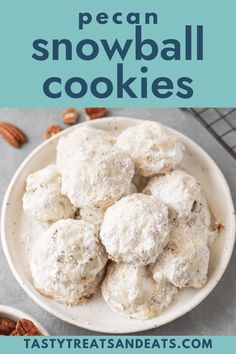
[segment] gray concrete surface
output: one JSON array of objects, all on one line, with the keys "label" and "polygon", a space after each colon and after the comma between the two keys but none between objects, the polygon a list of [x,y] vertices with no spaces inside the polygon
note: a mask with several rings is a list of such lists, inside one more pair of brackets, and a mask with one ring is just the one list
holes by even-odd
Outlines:
[{"label": "gray concrete surface", "polygon": [[[235,275],[236,263],[236,253],[234,252],[230,263],[222,279],[212,293],[194,310],[169,324],[156,329],[151,330],[138,334],[153,335],[236,335],[236,279]],[[0,121],[8,121],[14,123],[25,131],[30,141],[21,149],[17,150],[13,149],[0,138],[0,199],[1,203],[8,184],[17,168],[28,154],[39,144],[43,141],[42,135],[44,131],[50,124],[55,122],[61,124],[60,118],[62,109],[7,109],[1,108],[0,113]],[[236,162],[202,126],[192,117],[177,109],[145,109],[122,108],[118,109],[110,109],[110,115],[127,116],[149,119],[157,119],[162,122],[177,129],[190,137],[203,147],[213,158],[221,168],[229,183],[235,203],[236,201]],[[14,306],[31,314],[40,321],[50,334],[55,335],[90,335],[99,334],[66,323],[49,314],[32,301],[25,293],[17,283],[10,270],[2,250],[0,246],[0,304]]]}]

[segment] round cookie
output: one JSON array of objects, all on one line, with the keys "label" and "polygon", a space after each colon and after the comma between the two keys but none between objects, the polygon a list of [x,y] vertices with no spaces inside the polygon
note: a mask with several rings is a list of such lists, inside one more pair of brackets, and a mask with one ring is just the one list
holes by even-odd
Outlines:
[{"label": "round cookie", "polygon": [[123,262],[138,265],[145,265],[153,263],[166,245],[169,239],[168,208],[162,203],[157,201],[154,197],[136,193],[125,197],[106,210],[101,228],[100,235],[101,240],[105,247],[110,258],[118,263]]},{"label": "round cookie", "polygon": [[87,125],[83,125],[75,129],[70,133],[65,136],[62,136],[59,140],[57,146],[57,165],[60,172],[67,168],[68,163],[70,164],[71,159],[77,154],[79,150],[83,149],[84,144],[88,145],[97,146],[101,144],[114,145],[116,141],[114,137],[107,132],[103,130],[93,128]]},{"label": "round cookie", "polygon": [[135,173],[142,176],[151,176],[157,174],[162,174],[174,169],[176,165],[180,162],[183,156],[183,152],[184,148],[182,144],[170,129],[159,123],[150,121],[147,121],[128,128],[117,137],[117,146],[127,151],[133,159],[135,167]]},{"label": "round cookie", "polygon": [[207,276],[209,260],[209,251],[206,239],[202,234],[202,230],[199,228],[199,234],[192,234],[190,229],[183,225],[173,230],[168,244],[161,255],[157,259],[152,269],[154,279],[158,280],[160,276],[168,279],[174,286],[181,288],[188,287],[201,288],[207,282]]},{"label": "round cookie", "polygon": [[114,311],[132,318],[143,319],[148,319],[160,314],[165,307],[170,303],[177,292],[177,288],[172,285],[166,279],[160,278],[156,283],[153,279],[151,273],[147,267],[139,267],[126,264],[121,264],[111,263],[108,267],[107,274],[102,284],[102,294],[105,301],[111,308]]},{"label": "round cookie", "polygon": [[[109,142],[109,136],[104,131],[105,137],[101,132],[96,137],[96,133],[91,133],[91,128],[84,129],[81,140],[79,129],[77,135],[68,136],[68,142],[65,144],[59,140],[58,149],[57,161],[62,177],[62,193],[68,197],[73,205],[80,208],[98,208],[105,209],[121,198],[130,185],[134,172],[134,168],[133,163],[127,152],[121,150]],[[68,153],[65,157],[64,149],[71,149],[72,153]],[[89,137],[86,139],[86,133]],[[67,161],[64,163],[64,158]]]},{"label": "round cookie", "polygon": [[56,166],[54,165],[49,165],[49,166],[41,170],[35,172],[29,175],[26,182],[26,187],[25,192],[23,196],[23,207],[25,212],[34,219],[40,222],[45,223],[52,223],[60,219],[73,217],[76,211],[76,209],[71,203],[69,199],[61,193],[61,177]]},{"label": "round cookie", "polygon": [[97,236],[95,228],[93,225],[80,220],[65,219],[56,222],[39,238],[34,245],[32,252],[32,258],[30,264],[31,271],[35,287],[43,294],[59,302],[69,304],[77,304],[85,300],[93,295],[104,273],[104,268],[107,261],[107,256],[105,251]]},{"label": "round cookie", "polygon": [[177,214],[179,220],[184,221],[195,222],[198,217],[208,228],[211,224],[211,215],[205,199],[202,193],[201,186],[199,182],[195,178],[184,171],[180,170],[176,170],[165,174],[167,175],[152,178],[144,190],[143,193],[155,196],[159,200],[167,204],[169,208],[174,210]]}]

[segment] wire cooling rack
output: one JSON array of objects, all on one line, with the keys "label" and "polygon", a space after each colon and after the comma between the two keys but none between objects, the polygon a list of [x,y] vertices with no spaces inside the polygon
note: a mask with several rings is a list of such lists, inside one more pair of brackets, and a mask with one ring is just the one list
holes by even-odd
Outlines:
[{"label": "wire cooling rack", "polygon": [[208,131],[213,135],[232,156],[236,159],[236,108],[189,108],[188,111],[191,111],[201,124],[205,126]]}]

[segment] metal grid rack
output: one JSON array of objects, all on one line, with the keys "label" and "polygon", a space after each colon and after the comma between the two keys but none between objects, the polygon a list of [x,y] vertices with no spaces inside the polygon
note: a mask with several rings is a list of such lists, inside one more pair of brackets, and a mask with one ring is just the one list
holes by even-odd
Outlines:
[{"label": "metal grid rack", "polygon": [[236,108],[189,108],[188,110],[192,112],[194,115],[206,128],[222,145],[236,160]]}]

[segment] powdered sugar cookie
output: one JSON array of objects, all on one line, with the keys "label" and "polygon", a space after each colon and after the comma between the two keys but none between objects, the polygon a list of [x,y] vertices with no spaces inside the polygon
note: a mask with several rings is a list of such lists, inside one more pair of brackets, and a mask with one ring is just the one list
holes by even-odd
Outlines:
[{"label": "powdered sugar cookie", "polygon": [[57,165],[60,172],[67,168],[67,164],[73,159],[73,156],[77,154],[79,150],[86,148],[83,146],[99,146],[100,144],[107,145],[114,145],[116,141],[114,137],[107,132],[103,130],[97,129],[85,125],[77,128],[67,135],[60,138],[57,145]]},{"label": "powdered sugar cookie", "polygon": [[[98,208],[105,209],[121,198],[130,185],[134,172],[134,168],[133,163],[127,152],[121,150],[110,143],[109,135],[100,133],[97,136],[96,130],[87,128],[83,130],[82,138],[80,139],[81,132],[78,131],[78,135],[67,136],[68,141],[64,145],[64,141],[59,141],[57,161],[62,177],[62,193],[68,197],[73,205],[82,208]],[[72,153],[64,154],[65,145],[74,152]],[[64,158],[67,161],[64,163]],[[86,140],[86,133],[88,137]]]},{"label": "powdered sugar cookie", "polygon": [[33,248],[30,266],[35,286],[41,293],[60,302],[68,304],[77,304],[92,296],[102,278],[104,267],[107,261],[107,256],[105,251],[97,236],[95,228],[93,225],[80,220],[65,219],[54,223],[36,242]]},{"label": "powdered sugar cookie", "polygon": [[106,210],[101,228],[100,236],[103,243],[110,258],[117,262],[124,262],[137,265],[145,265],[154,262],[156,258],[162,251],[169,239],[168,212],[168,208],[162,203],[157,201],[154,197],[136,193],[125,197]]},{"label": "powdered sugar cookie", "polygon": [[61,193],[61,177],[56,166],[55,165],[51,165],[41,170],[37,171],[32,174],[28,176],[26,183],[26,190],[23,197],[23,207],[26,213],[34,219],[36,219],[40,222],[45,223],[51,223],[63,218],[69,218],[74,216],[76,209],[71,203],[68,198]]},{"label": "powdered sugar cookie", "polygon": [[141,319],[148,319],[160,314],[165,307],[170,303],[177,292],[177,289],[165,279],[161,277],[156,283],[153,279],[150,271],[145,267],[139,267],[126,264],[121,264],[111,263],[108,267],[107,274],[102,284],[102,295],[106,302],[113,310],[129,317]]},{"label": "powdered sugar cookie", "polygon": [[162,174],[174,169],[176,165],[180,162],[183,156],[183,152],[184,148],[182,144],[174,134],[170,130],[170,129],[161,124],[156,122],[146,121],[131,127],[127,129],[117,137],[117,146],[127,151],[133,159],[135,167],[135,171],[138,175],[145,176],[151,176],[157,174]]},{"label": "powdered sugar cookie", "polygon": [[195,234],[192,234],[191,229],[182,224],[179,227],[173,230],[168,244],[161,255],[157,258],[156,263],[152,266],[153,276],[155,280],[158,280],[160,276],[167,278],[171,283],[180,288],[189,287],[200,288],[207,282],[207,276],[209,260],[209,251],[206,238],[202,233],[197,234],[194,228]]},{"label": "powdered sugar cookie", "polygon": [[195,178],[184,171],[180,170],[176,170],[165,174],[167,175],[152,178],[142,193],[150,194],[154,196],[158,199],[167,204],[169,208],[174,209],[178,216],[178,219],[184,221],[195,222],[197,218],[200,219],[203,224],[209,227],[211,224],[211,217],[210,212],[205,199],[202,193],[201,186],[199,182]]}]

